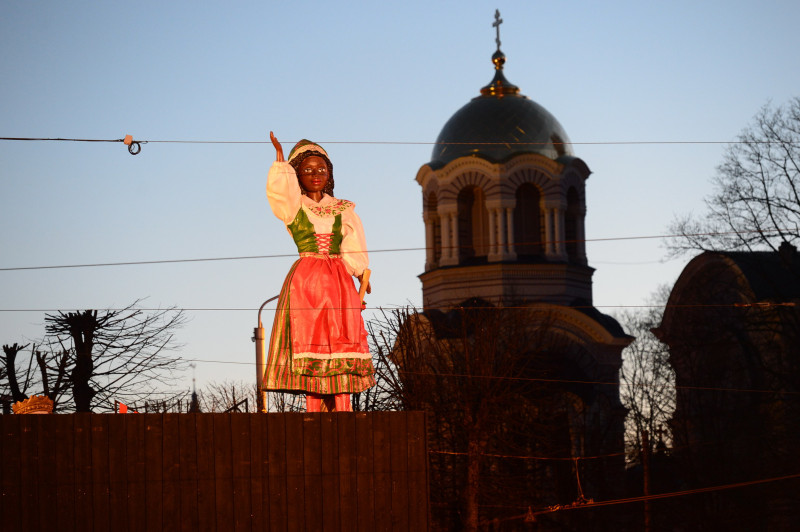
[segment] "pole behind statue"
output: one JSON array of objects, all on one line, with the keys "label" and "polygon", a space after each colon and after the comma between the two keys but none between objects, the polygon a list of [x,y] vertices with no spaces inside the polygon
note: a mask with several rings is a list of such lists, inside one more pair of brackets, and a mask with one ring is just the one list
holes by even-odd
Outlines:
[{"label": "pole behind statue", "polygon": [[266,391],[263,388],[263,381],[266,363],[266,337],[261,318],[261,313],[264,307],[270,302],[278,298],[280,296],[274,296],[263,303],[260,308],[258,314],[258,325],[254,330],[254,334],[252,339],[255,343],[256,351],[256,374],[257,396],[257,408],[259,412],[266,413],[267,409]]}]

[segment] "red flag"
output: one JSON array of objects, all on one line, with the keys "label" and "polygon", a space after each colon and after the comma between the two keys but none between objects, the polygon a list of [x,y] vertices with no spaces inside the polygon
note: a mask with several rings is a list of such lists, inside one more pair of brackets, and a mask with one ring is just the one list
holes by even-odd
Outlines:
[{"label": "red flag", "polygon": [[121,414],[130,413],[138,413],[138,411],[131,409],[126,405],[125,404],[118,401],[116,401],[117,407],[117,412]]}]

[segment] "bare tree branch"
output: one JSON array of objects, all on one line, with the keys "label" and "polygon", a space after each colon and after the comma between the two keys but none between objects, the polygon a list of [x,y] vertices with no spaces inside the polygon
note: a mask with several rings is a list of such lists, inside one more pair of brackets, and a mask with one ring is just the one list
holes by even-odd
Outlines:
[{"label": "bare tree branch", "polygon": [[671,257],[698,251],[727,251],[765,249],[777,250],[781,242],[797,243],[800,238],[800,143],[800,97],[795,97],[782,107],[773,108],[768,103],[758,113],[751,124],[740,133],[737,142],[728,146],[713,180],[714,192],[705,200],[707,211],[698,217],[692,215],[676,217],[670,227],[670,233],[682,236],[665,241]]}]

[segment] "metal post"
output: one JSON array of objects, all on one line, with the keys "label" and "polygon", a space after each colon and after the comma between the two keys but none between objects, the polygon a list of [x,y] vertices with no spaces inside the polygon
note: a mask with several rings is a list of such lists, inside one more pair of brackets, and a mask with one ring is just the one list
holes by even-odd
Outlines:
[{"label": "metal post", "polygon": [[259,322],[259,327],[254,329],[254,335],[253,339],[256,345],[256,371],[257,393],[257,405],[258,411],[263,413],[267,411],[266,404],[266,393],[263,389],[263,380],[265,369],[265,350],[266,346],[265,333],[263,326]]},{"label": "metal post", "polygon": [[254,330],[254,335],[252,339],[256,345],[256,373],[257,395],[257,410],[262,413],[267,413],[267,403],[266,392],[263,388],[263,381],[266,364],[266,337],[261,318],[261,313],[264,307],[270,302],[278,298],[280,296],[274,296],[263,303],[258,312],[258,326]]}]

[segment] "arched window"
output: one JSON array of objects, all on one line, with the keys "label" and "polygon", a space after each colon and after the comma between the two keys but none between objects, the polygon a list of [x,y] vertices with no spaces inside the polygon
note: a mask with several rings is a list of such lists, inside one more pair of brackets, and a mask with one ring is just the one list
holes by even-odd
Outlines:
[{"label": "arched window", "polygon": [[566,249],[569,261],[579,261],[579,250],[584,243],[578,241],[579,236],[578,231],[578,225],[580,222],[580,204],[579,195],[577,191],[574,187],[570,187],[567,194],[567,206],[565,218],[565,229]]},{"label": "arched window", "polygon": [[488,253],[489,234],[488,227],[488,213],[485,206],[485,197],[483,192],[479,187],[469,186],[460,191],[457,199],[458,209],[458,231],[459,259],[463,260],[475,257],[486,257]]},{"label": "arched window", "polygon": [[523,183],[516,191],[516,202],[514,212],[514,239],[515,251],[518,256],[539,256],[543,254],[544,245],[542,211],[540,204],[541,194],[538,187],[530,183]]},{"label": "arched window", "polygon": [[427,201],[425,207],[428,218],[433,227],[433,242],[427,242],[426,246],[433,246],[433,261],[434,265],[438,265],[442,253],[441,226],[441,222],[437,212],[438,204],[437,196],[435,192],[431,192],[427,197]]}]

